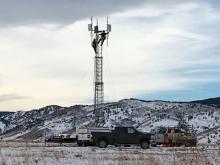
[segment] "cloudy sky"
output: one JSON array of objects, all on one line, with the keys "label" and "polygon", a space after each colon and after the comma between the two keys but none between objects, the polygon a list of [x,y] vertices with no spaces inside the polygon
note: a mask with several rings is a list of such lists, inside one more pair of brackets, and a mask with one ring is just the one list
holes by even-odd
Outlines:
[{"label": "cloudy sky", "polygon": [[0,111],[28,110],[52,104],[67,106],[85,103],[90,105],[93,101],[93,64],[94,52],[90,45],[90,37],[87,27],[91,16],[98,17],[100,26],[105,27],[107,15],[112,25],[112,31],[109,38],[109,46],[104,45],[104,67],[105,101],[113,101],[125,98],[156,99],[183,101],[220,96],[220,3],[216,0],[181,0],[110,0],[106,1],[100,0],[7,0],[0,0]]}]

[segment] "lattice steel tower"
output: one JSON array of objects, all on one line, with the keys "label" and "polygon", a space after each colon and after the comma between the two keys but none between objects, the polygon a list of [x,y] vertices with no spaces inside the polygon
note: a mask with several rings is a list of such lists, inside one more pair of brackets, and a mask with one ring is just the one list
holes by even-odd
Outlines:
[{"label": "lattice steel tower", "polygon": [[104,113],[102,109],[102,108],[104,101],[104,91],[103,72],[103,55],[102,57],[103,45],[104,41],[107,40],[107,45],[108,43],[108,39],[109,33],[111,30],[111,26],[112,25],[108,24],[108,16],[107,19],[107,26],[105,30],[99,30],[98,20],[97,18],[97,22],[95,26],[93,26],[93,21],[91,17],[91,22],[88,26],[88,30],[90,31],[91,39],[91,45],[93,48],[95,53],[94,62],[94,108],[95,122],[95,126],[99,126],[99,125],[104,119]]}]

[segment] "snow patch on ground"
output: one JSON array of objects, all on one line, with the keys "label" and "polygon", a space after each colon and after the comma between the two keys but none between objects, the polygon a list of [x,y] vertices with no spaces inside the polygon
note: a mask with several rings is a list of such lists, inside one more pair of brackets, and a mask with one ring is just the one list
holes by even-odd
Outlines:
[{"label": "snow patch on ground", "polygon": [[177,164],[175,165],[190,164],[216,164],[220,164],[220,159],[218,151],[218,146],[201,146],[193,148],[178,147],[174,148],[164,148],[160,147],[144,150],[137,146],[127,147],[115,147],[111,146],[103,149],[95,147],[80,147],[68,146],[68,144],[64,144],[63,146],[59,146],[59,144],[51,144],[24,142],[7,142],[1,141],[0,144],[1,151],[0,158],[0,164],[17,165],[15,164],[24,165],[28,164],[49,165],[71,165],[75,164],[84,165],[89,165],[93,164],[100,165],[107,165],[111,164],[118,165],[124,164],[129,165],[146,164],[155,165],[159,165],[161,164],[166,165]]},{"label": "snow patch on ground", "polygon": [[6,125],[1,121],[0,122],[0,133],[3,133],[5,130]]}]

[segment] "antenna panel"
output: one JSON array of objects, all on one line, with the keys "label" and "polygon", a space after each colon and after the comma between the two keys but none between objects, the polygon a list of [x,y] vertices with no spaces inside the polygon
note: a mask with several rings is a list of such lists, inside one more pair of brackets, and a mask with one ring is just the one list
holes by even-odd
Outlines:
[{"label": "antenna panel", "polygon": [[94,32],[97,33],[98,33],[98,29],[99,31],[98,26],[94,26]]},{"label": "antenna panel", "polygon": [[88,24],[88,31],[93,31],[92,24]]},{"label": "antenna panel", "polygon": [[107,24],[107,31],[110,32],[111,32],[111,24]]}]

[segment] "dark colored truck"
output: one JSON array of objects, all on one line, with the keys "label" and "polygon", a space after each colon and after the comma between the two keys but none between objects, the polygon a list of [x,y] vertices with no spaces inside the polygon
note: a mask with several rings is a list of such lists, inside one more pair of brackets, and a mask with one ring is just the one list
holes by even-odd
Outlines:
[{"label": "dark colored truck", "polygon": [[108,146],[109,145],[115,145],[115,146],[123,144],[124,145],[136,144],[140,145],[141,148],[145,149],[149,148],[150,145],[151,135],[150,133],[144,133],[139,131],[132,127],[115,127],[115,129],[113,130],[98,131],[100,130],[95,131],[91,131],[92,136],[93,140],[94,143],[101,148],[104,148]]}]

